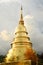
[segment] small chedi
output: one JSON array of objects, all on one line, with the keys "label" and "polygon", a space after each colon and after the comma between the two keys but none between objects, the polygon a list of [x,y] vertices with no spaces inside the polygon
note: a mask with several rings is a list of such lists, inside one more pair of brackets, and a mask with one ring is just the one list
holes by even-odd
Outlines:
[{"label": "small chedi", "polygon": [[22,6],[21,9],[20,20],[17,28],[16,29],[15,34],[15,38],[13,40],[11,44],[11,48],[8,52],[7,57],[6,55],[5,62],[8,63],[15,61],[13,62],[19,62],[26,61],[30,60],[34,62],[37,62],[37,57],[36,53],[32,48],[32,44],[29,37],[28,38],[28,33],[24,24],[23,16],[22,11]]}]

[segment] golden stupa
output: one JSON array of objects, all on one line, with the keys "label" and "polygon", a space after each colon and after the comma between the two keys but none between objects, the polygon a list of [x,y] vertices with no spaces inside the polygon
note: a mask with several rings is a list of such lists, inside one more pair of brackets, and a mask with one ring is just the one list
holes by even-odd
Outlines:
[{"label": "golden stupa", "polygon": [[28,37],[28,33],[25,26],[24,27],[24,23],[22,11],[22,6],[21,8],[21,14],[19,23],[17,28],[16,29],[15,33],[15,37],[12,42],[11,44],[11,48],[8,52],[6,59],[6,62],[14,62],[12,61],[17,62],[25,61],[30,60],[37,62],[35,61],[37,61],[37,57],[36,53],[32,48],[32,44],[30,40],[30,37]]}]

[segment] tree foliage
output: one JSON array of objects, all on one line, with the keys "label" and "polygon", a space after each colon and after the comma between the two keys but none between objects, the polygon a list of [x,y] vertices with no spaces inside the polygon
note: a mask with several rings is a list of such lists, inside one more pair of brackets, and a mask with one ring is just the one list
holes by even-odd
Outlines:
[{"label": "tree foliage", "polygon": [[0,63],[4,62],[4,60],[5,56],[1,55],[0,56]]}]

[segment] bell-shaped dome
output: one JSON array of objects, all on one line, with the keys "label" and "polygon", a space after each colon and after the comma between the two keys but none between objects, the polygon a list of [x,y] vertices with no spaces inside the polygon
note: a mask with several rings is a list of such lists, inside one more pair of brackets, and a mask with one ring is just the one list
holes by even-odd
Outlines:
[{"label": "bell-shaped dome", "polygon": [[28,34],[28,33],[25,26],[21,24],[19,24],[15,31],[15,33],[19,33],[17,32],[21,33],[19,32],[24,32]]},{"label": "bell-shaped dome", "polygon": [[22,45],[26,45],[29,44],[27,45],[32,46],[32,44],[29,37],[28,38],[28,33],[25,26],[24,25],[20,23],[16,29],[15,34],[15,38],[14,38],[12,43],[15,44],[15,43],[18,44]]}]

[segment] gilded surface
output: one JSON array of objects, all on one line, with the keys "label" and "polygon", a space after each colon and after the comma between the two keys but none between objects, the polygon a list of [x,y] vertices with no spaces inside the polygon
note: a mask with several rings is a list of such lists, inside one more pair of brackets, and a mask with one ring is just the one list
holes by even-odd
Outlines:
[{"label": "gilded surface", "polygon": [[[11,61],[19,62],[27,60],[33,60],[34,62],[34,58],[36,62],[37,59],[35,53],[34,53],[32,48],[32,44],[29,37],[28,38],[28,33],[25,26],[24,25],[23,16],[21,16],[18,27],[16,29],[15,34],[15,38],[13,40],[11,46],[12,44],[12,47],[8,52],[7,56],[5,60],[7,62],[13,62]],[[24,65],[22,63],[18,65]],[[22,14],[22,13],[21,12],[21,14]]]}]

